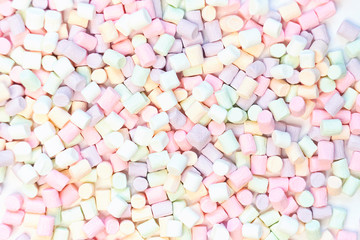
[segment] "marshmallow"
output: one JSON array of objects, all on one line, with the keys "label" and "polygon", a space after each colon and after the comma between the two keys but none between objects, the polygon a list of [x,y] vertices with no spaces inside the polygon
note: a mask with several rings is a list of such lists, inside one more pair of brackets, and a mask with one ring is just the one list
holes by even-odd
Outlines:
[{"label": "marshmallow", "polygon": [[268,0],[251,0],[249,3],[249,13],[253,15],[266,15],[268,13],[269,9],[269,4]]},{"label": "marshmallow", "polygon": [[299,226],[299,222],[294,218],[284,215],[282,215],[279,220],[277,227],[278,230],[285,234],[289,236],[292,236],[296,234],[298,230]]},{"label": "marshmallow", "polygon": [[67,148],[67,149],[63,151],[56,155],[55,162],[55,164],[61,168],[66,168],[79,160],[79,155],[77,151],[73,148]]},{"label": "marshmallow", "polygon": [[191,66],[189,61],[185,54],[183,53],[179,53],[174,55],[173,55],[169,57],[169,63],[171,67],[175,72],[179,72],[183,71],[187,69]]},{"label": "marshmallow", "polygon": [[299,56],[302,51],[304,50],[307,43],[307,40],[303,37],[299,35],[294,35],[291,39],[288,45],[287,46],[287,53],[291,55],[292,56]]},{"label": "marshmallow", "polygon": [[245,223],[242,228],[242,233],[243,237],[251,239],[260,239],[262,235],[262,229],[260,224],[254,223]]},{"label": "marshmallow", "polygon": [[80,109],[79,109],[74,112],[73,113],[70,118],[70,121],[80,128],[80,129],[84,129],[89,125],[91,118],[91,116],[87,113]]},{"label": "marshmallow", "polygon": [[244,50],[245,49],[252,47],[261,43],[261,35],[260,31],[256,28],[252,28],[247,30],[241,31],[239,33],[239,38],[240,44]]},{"label": "marshmallow", "polygon": [[185,156],[178,153],[175,153],[167,164],[167,169],[169,173],[175,176],[180,176],[186,167],[188,162],[187,158]]},{"label": "marshmallow", "polygon": [[224,48],[226,49],[221,50],[217,55],[220,61],[221,62],[225,65],[228,65],[232,63],[237,60],[240,56],[241,53],[239,49],[232,45],[229,45]]},{"label": "marshmallow", "polygon": [[160,74],[160,84],[161,88],[165,91],[171,90],[179,86],[180,84],[180,82],[176,74],[176,72],[175,70],[171,70]]},{"label": "marshmallow", "polygon": [[31,7],[25,10],[25,24],[28,29],[33,31],[36,30],[40,30],[44,25],[45,12],[43,9]]},{"label": "marshmallow", "polygon": [[126,60],[124,56],[120,53],[116,51],[111,49],[107,49],[104,54],[103,57],[103,62],[115,68],[120,69],[124,67],[126,63]]},{"label": "marshmallow", "polygon": [[282,26],[281,22],[274,20],[276,19],[271,18],[267,18],[263,26],[263,32],[274,38],[278,38],[280,36],[282,28]]},{"label": "marshmallow", "polygon": [[148,68],[144,68],[138,65],[136,65],[133,70],[133,74],[131,77],[131,82],[135,85],[140,87],[144,86],[148,77],[150,73],[150,69]]},{"label": "marshmallow", "polygon": [[148,12],[145,8],[142,8],[137,11],[133,12],[130,16],[130,21],[129,23],[131,28],[135,30],[140,30],[147,26],[151,23],[151,18]]},{"label": "marshmallow", "polygon": [[209,189],[209,195],[212,201],[215,202],[222,202],[230,198],[230,190],[228,186],[225,182],[222,183],[215,183],[210,185],[208,189]]},{"label": "marshmallow", "polygon": [[192,171],[188,171],[184,177],[183,184],[184,188],[191,192],[196,192],[199,188],[202,182],[202,178],[203,179],[199,174]]},{"label": "marshmallow", "polygon": [[193,209],[189,207],[185,207],[181,212],[179,216],[179,219],[186,227],[191,228],[200,220],[200,217],[198,213],[193,210]]},{"label": "marshmallow", "polygon": [[78,16],[79,16],[88,20],[90,20],[94,19],[95,15],[95,6],[91,4],[80,2],[78,3],[77,4],[77,12]]},{"label": "marshmallow", "polygon": [[121,146],[116,152],[116,154],[118,154],[123,161],[129,161],[134,155],[137,151],[138,150],[138,146],[133,142],[129,140],[125,140],[123,144]]},{"label": "marshmallow", "polygon": [[116,218],[120,218],[121,216],[124,212],[128,206],[128,205],[121,197],[117,196],[115,196],[111,201],[107,208],[108,213],[112,215],[112,216]]}]

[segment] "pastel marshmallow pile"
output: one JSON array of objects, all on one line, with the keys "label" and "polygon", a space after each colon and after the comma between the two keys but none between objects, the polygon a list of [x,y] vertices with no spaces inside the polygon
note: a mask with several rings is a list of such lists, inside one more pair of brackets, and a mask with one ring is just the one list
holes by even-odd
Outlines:
[{"label": "pastel marshmallow pile", "polygon": [[[338,28],[338,35],[347,41],[343,50],[329,50],[330,39],[324,21],[336,13],[335,3],[330,0],[290,0],[275,11],[268,0],[77,0],[1,0],[0,5],[0,183],[9,193],[3,205],[6,209],[0,224],[0,240],[52,239],[56,240],[75,239],[228,240],[253,239],[276,240],[298,239],[321,240],[357,240],[358,232],[344,229],[348,209],[328,203],[331,197],[341,193],[353,197],[360,185],[360,28],[346,19]],[[6,177],[10,170],[22,184],[22,189],[6,189],[11,185]]]}]

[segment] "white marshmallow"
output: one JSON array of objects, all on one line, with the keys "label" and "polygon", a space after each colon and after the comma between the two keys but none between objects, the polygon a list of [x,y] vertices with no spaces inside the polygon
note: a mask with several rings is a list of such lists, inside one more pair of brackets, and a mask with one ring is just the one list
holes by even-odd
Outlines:
[{"label": "white marshmallow", "polygon": [[129,36],[130,35],[132,30],[130,22],[131,22],[131,16],[128,14],[124,14],[115,24],[115,28],[121,33],[125,36]]},{"label": "white marshmallow", "polygon": [[159,129],[169,123],[169,117],[167,113],[166,112],[162,112],[155,115],[150,119],[149,124],[150,128],[155,131]]},{"label": "white marshmallow", "polygon": [[124,67],[126,63],[126,59],[125,56],[120,53],[116,51],[111,49],[107,49],[103,55],[103,62],[110,66],[115,68],[120,69]]},{"label": "white marshmallow", "polygon": [[300,67],[303,68],[314,68],[315,66],[315,52],[312,50],[303,50],[300,54],[299,58],[300,62]]},{"label": "white marshmallow", "polygon": [[135,133],[133,137],[133,141],[137,144],[141,146],[148,146],[150,143],[154,134],[154,130],[151,129],[147,127],[143,126],[138,126],[135,131]]},{"label": "white marshmallow", "polygon": [[[53,67],[54,63],[58,60],[57,59],[55,56],[51,55],[45,55],[47,56],[43,56],[42,61],[42,66],[44,69],[45,70],[50,72],[53,71]],[[48,81],[44,84],[43,88],[45,91],[44,87]],[[49,74],[56,75],[53,72]],[[57,76],[56,76],[57,78],[59,77]]]},{"label": "white marshmallow", "polygon": [[214,224],[210,232],[209,236],[209,240],[230,240],[230,235],[228,231],[224,225],[225,224]]},{"label": "white marshmallow", "polygon": [[166,56],[173,45],[175,40],[174,36],[165,33],[161,35],[160,36],[157,41],[153,47],[154,52],[155,52],[162,56]]},{"label": "white marshmallow", "polygon": [[82,95],[88,103],[90,103],[96,99],[101,93],[101,89],[100,88],[97,84],[96,82],[90,82],[85,88],[81,90],[81,93]]},{"label": "white marshmallow", "polygon": [[283,56],[286,52],[286,46],[282,43],[276,43],[278,44],[273,44],[270,48],[270,54],[272,57],[279,58]]},{"label": "white marshmallow", "polygon": [[41,176],[46,176],[53,168],[53,163],[49,157],[45,154],[44,153],[40,153],[40,154],[37,158],[35,162],[34,167],[35,171]]},{"label": "white marshmallow", "polygon": [[180,84],[180,82],[177,76],[175,71],[173,70],[169,70],[171,71],[164,72],[160,74],[160,84],[161,88],[165,91],[171,90],[179,86]]},{"label": "white marshmallow", "polygon": [[268,158],[267,165],[267,171],[271,172],[269,173],[280,174],[283,167],[283,163],[282,159],[278,156],[271,156]]},{"label": "white marshmallow", "polygon": [[[52,95],[54,95],[61,84],[63,80],[56,74],[53,72],[52,71],[49,75],[47,80],[43,86],[43,90],[48,93]],[[53,67],[57,61],[55,58],[54,61],[51,67],[52,69]],[[46,57],[47,57],[46,55],[43,59]]]},{"label": "white marshmallow", "polygon": [[81,129],[85,129],[89,124],[91,120],[91,116],[87,113],[80,109],[79,109],[72,113],[72,114],[69,120]]},{"label": "white marshmallow", "polygon": [[55,164],[61,168],[66,168],[79,160],[79,155],[77,151],[73,148],[68,148],[56,155],[55,160]]},{"label": "white marshmallow", "polygon": [[206,2],[208,5],[220,7],[223,6],[227,6],[229,1],[230,0],[206,0]]},{"label": "white marshmallow", "polygon": [[127,202],[123,200],[120,196],[116,195],[116,196],[112,198],[112,200],[108,206],[107,208],[107,212],[111,215],[116,218],[120,218],[123,213],[124,213],[128,206]]},{"label": "white marshmallow", "polygon": [[167,169],[169,173],[175,176],[180,176],[186,167],[188,162],[187,157],[179,153],[174,153],[170,160],[167,164]]},{"label": "white marshmallow", "polygon": [[144,68],[138,65],[135,65],[132,76],[130,78],[131,82],[136,86],[142,87],[143,86],[144,86],[150,73],[150,68]]},{"label": "white marshmallow", "polygon": [[253,239],[260,239],[262,235],[262,229],[260,224],[254,223],[244,223],[242,229],[242,233],[244,238]]},{"label": "white marshmallow", "polygon": [[70,232],[68,228],[58,227],[54,229],[53,240],[55,240],[68,239],[70,235]]},{"label": "white marshmallow", "polygon": [[182,223],[180,221],[176,220],[168,220],[166,224],[166,236],[169,237],[181,237],[182,233]]},{"label": "white marshmallow", "polygon": [[60,152],[65,149],[65,148],[62,142],[59,137],[59,136],[56,135],[52,137],[45,141],[43,146],[44,146],[46,152],[49,157],[53,157]]},{"label": "white marshmallow", "polygon": [[217,55],[221,63],[222,63],[225,65],[229,65],[235,61],[240,57],[241,53],[239,49],[233,45],[227,45],[225,49],[221,50]]},{"label": "white marshmallow", "polygon": [[151,169],[151,171],[155,171],[163,169],[165,169],[166,166],[169,161],[170,161],[169,156],[167,151],[162,151],[160,152],[148,154],[148,163]]},{"label": "white marshmallow", "polygon": [[216,160],[215,160],[212,167],[213,169],[213,171],[216,175],[223,176],[227,175],[230,171],[231,167],[231,165],[229,161],[222,159],[218,159]]},{"label": "white marshmallow", "polygon": [[110,128],[110,129],[114,131],[118,131],[125,123],[125,120],[120,116],[116,113],[115,112],[111,112],[105,119],[105,121]]},{"label": "white marshmallow", "polygon": [[269,1],[267,0],[250,0],[249,5],[249,13],[252,15],[266,15],[268,13],[269,9]]},{"label": "white marshmallow", "polygon": [[64,79],[72,73],[75,69],[68,58],[64,57],[61,57],[54,65],[54,72],[62,79]]},{"label": "white marshmallow", "polygon": [[138,149],[138,146],[133,142],[129,140],[125,140],[123,145],[118,149],[116,153],[120,156],[123,161],[128,161],[130,160],[132,156],[134,156]]},{"label": "white marshmallow", "polygon": [[116,149],[120,147],[123,143],[124,142],[124,138],[122,134],[119,132],[111,132],[106,135],[105,134],[104,138],[103,138],[106,145],[108,147],[112,149]]},{"label": "white marshmallow", "polygon": [[39,178],[38,174],[37,173],[33,167],[29,164],[25,164],[18,170],[17,175],[21,181],[25,184],[32,184],[36,182]]},{"label": "white marshmallow", "polygon": [[89,220],[98,215],[98,211],[96,207],[96,204],[95,199],[93,196],[92,198],[85,200],[81,201],[80,203],[81,209],[83,213],[86,220]]},{"label": "white marshmallow", "polygon": [[58,11],[64,11],[64,10],[72,8],[74,3],[73,4],[73,0],[54,0],[55,6]]},{"label": "white marshmallow", "polygon": [[[71,223],[79,222],[84,220],[84,217],[82,212],[80,206],[75,206],[77,207],[70,208],[62,211],[61,214],[61,223],[66,225],[70,225],[70,230],[72,231],[76,229],[74,229],[72,230]],[[76,227],[79,227],[79,224],[78,226]],[[82,225],[80,225],[80,226],[84,226]]]},{"label": "white marshmallow", "polygon": [[137,229],[140,234],[143,238],[144,239],[151,239],[150,236],[155,234],[155,233],[159,231],[159,226],[155,220],[153,219],[155,218],[151,218],[151,219],[144,222],[138,225],[137,224]]},{"label": "white marshmallow", "polygon": [[270,69],[270,73],[273,78],[280,79],[284,79],[289,78],[294,74],[294,70],[291,66],[284,64],[280,64],[275,66]]},{"label": "white marshmallow", "polygon": [[247,115],[245,111],[240,108],[236,107],[235,107],[233,108],[232,108],[228,111],[227,116],[228,121],[232,123],[240,124],[246,121],[247,117]]},{"label": "white marshmallow", "polygon": [[151,141],[150,146],[154,151],[158,152],[162,151],[166,147],[169,142],[169,138],[166,132],[162,131],[155,135]]},{"label": "white marshmallow", "polygon": [[17,143],[16,143],[13,149],[13,151],[15,158],[16,162],[27,162],[31,161],[32,155],[32,149],[28,142],[19,142]]},{"label": "white marshmallow", "polygon": [[175,54],[171,56],[170,56],[168,60],[172,69],[176,72],[180,72],[185,70],[191,67],[190,63],[188,59],[185,54],[186,53],[177,53],[179,54]]},{"label": "white marshmallow", "polygon": [[289,133],[287,132],[280,131],[278,130],[274,130],[272,134],[272,139],[274,143],[277,147],[284,148],[286,148],[290,146],[291,142],[291,137]]},{"label": "white marshmallow", "polygon": [[84,2],[80,2],[78,3],[77,4],[77,15],[88,20],[92,20],[95,16],[96,13],[95,9],[95,5],[86,3]]},{"label": "white marshmallow", "polygon": [[26,51],[23,53],[22,66],[24,69],[28,69],[39,70],[41,67],[41,60],[42,56],[40,52],[31,52]]},{"label": "white marshmallow", "polygon": [[58,33],[54,32],[49,32],[45,34],[42,44],[42,50],[44,53],[48,53],[49,54],[54,52],[52,51],[55,51],[59,37]]},{"label": "white marshmallow", "polygon": [[172,91],[165,91],[157,96],[157,101],[159,105],[163,111],[167,111],[176,106],[178,102],[177,103],[177,99],[175,95]]},{"label": "white marshmallow", "polygon": [[42,29],[44,25],[45,12],[43,9],[31,7],[29,8],[27,8],[25,12],[25,23],[26,27],[30,30],[38,30]]},{"label": "white marshmallow", "polygon": [[192,91],[192,95],[197,101],[202,102],[209,98],[214,92],[214,90],[212,86],[206,81],[202,81],[199,85],[195,86]]},{"label": "white marshmallow", "polygon": [[278,224],[277,229],[283,233],[291,237],[292,236],[294,236],[297,232],[299,228],[299,223],[297,219],[290,217],[286,215],[282,215],[279,220]]},{"label": "white marshmallow", "polygon": [[219,183],[212,184],[208,187],[210,199],[214,202],[221,202],[225,201],[230,198],[230,190],[228,186],[225,182],[223,182]]},{"label": "white marshmallow", "polygon": [[56,32],[59,30],[62,23],[62,16],[60,12],[52,10],[46,10],[45,15],[44,25],[44,29],[48,32]]},{"label": "white marshmallow", "polygon": [[278,38],[280,36],[282,28],[282,23],[272,18],[267,18],[263,26],[263,31],[268,35],[274,38]]},{"label": "white marshmallow", "polygon": [[34,113],[41,114],[47,114],[50,110],[52,106],[52,102],[51,98],[45,95],[41,96],[36,100],[36,101],[33,106],[33,109]]},{"label": "white marshmallow", "polygon": [[301,52],[305,49],[307,42],[306,38],[303,37],[299,35],[294,35],[291,40],[287,46],[287,53],[290,55],[295,56],[299,56]]},{"label": "white marshmallow", "polygon": [[121,172],[117,172],[112,175],[112,186],[116,189],[125,189],[127,186],[127,179],[126,174],[125,174]]},{"label": "white marshmallow", "polygon": [[34,129],[34,133],[37,139],[41,142],[43,142],[47,140],[56,134],[56,132],[55,128],[51,122],[47,121],[46,122],[42,124],[35,128]]},{"label": "white marshmallow", "polygon": [[199,188],[202,182],[203,178],[197,173],[193,171],[187,171],[185,175],[183,181],[183,185],[185,189],[191,192],[196,192]]},{"label": "white marshmallow", "polygon": [[198,213],[194,211],[191,207],[185,207],[179,214],[179,219],[184,225],[190,229],[200,220],[200,217]]},{"label": "white marshmallow", "polygon": [[141,111],[144,107],[150,103],[150,101],[146,95],[142,92],[136,92],[136,93],[132,95],[124,101],[123,102],[124,107],[132,114],[136,114]]},{"label": "white marshmallow", "polygon": [[22,65],[23,60],[25,51],[20,45],[19,47],[17,47],[10,52],[10,58],[8,58],[4,56],[0,56],[0,72],[5,73],[10,73],[10,72],[15,61],[17,64]]},{"label": "white marshmallow", "polygon": [[210,108],[208,112],[208,117],[209,117],[213,120],[218,123],[223,123],[225,120],[227,116],[227,112],[226,109],[216,104],[213,104]]},{"label": "white marshmallow", "polygon": [[253,46],[257,45],[261,43],[261,35],[260,31],[256,28],[252,28],[247,30],[241,31],[239,33],[239,42],[243,49],[249,48]]},{"label": "white marshmallow", "polygon": [[148,12],[145,8],[142,8],[137,11],[132,13],[130,16],[130,27],[135,30],[137,31],[142,29],[151,23],[152,20]]},{"label": "white marshmallow", "polygon": [[24,43],[23,42],[25,50],[36,51],[42,51],[42,45],[44,38],[44,36],[40,34],[28,34],[25,36]]},{"label": "white marshmallow", "polygon": [[13,0],[11,4],[11,7],[15,9],[22,10],[24,10],[28,8],[31,2],[31,0]]},{"label": "white marshmallow", "polygon": [[30,137],[31,133],[30,125],[25,123],[24,124],[20,124],[20,123],[18,124],[10,125],[8,129],[9,134],[12,139],[15,140],[25,139],[29,137]]}]

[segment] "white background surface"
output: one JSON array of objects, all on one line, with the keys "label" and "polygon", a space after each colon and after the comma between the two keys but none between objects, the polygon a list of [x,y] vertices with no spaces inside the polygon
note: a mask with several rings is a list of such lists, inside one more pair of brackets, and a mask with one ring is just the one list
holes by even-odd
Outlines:
[{"label": "white background surface", "polygon": [[[336,32],[341,23],[345,18],[360,26],[360,0],[336,0],[337,10],[337,14],[328,20],[326,22],[331,39],[330,50],[342,49],[346,41],[341,37],[336,35]],[[351,198],[342,194],[335,197],[330,197],[330,203],[335,206],[340,206],[348,209],[348,216],[345,223],[345,229],[355,231],[359,234],[360,224],[359,220],[360,218],[360,190],[358,190],[356,194]],[[3,190],[0,196],[0,220],[5,210],[3,203],[5,196],[21,190],[21,182],[16,178],[12,172],[8,170]],[[269,0],[273,9],[275,9],[280,6],[289,0]],[[18,229],[17,233],[12,235],[11,239],[15,239],[22,231]],[[293,239],[306,239],[303,235]],[[307,130],[309,126],[307,122],[303,127]],[[326,221],[324,223],[326,226]]]}]

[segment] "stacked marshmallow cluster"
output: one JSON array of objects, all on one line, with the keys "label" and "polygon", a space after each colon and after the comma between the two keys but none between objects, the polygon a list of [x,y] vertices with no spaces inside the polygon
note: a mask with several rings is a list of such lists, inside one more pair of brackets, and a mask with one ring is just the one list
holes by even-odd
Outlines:
[{"label": "stacked marshmallow cluster", "polygon": [[[73,239],[230,240],[249,239],[286,240],[295,237],[312,240],[356,240],[358,233],[343,229],[348,210],[328,204],[328,198],[342,193],[353,197],[360,185],[360,48],[359,27],[346,20],[340,26],[337,33],[348,41],[344,50],[328,51],[329,38],[324,21],[336,13],[335,4],[330,0],[291,0],[276,10],[269,9],[269,0],[90,0],[1,0],[0,6],[0,180],[6,189],[6,172],[12,171],[23,184],[23,189],[11,189],[5,201],[6,210],[0,224],[0,239],[52,239],[56,240]],[[301,122],[311,124],[309,129]]]}]

